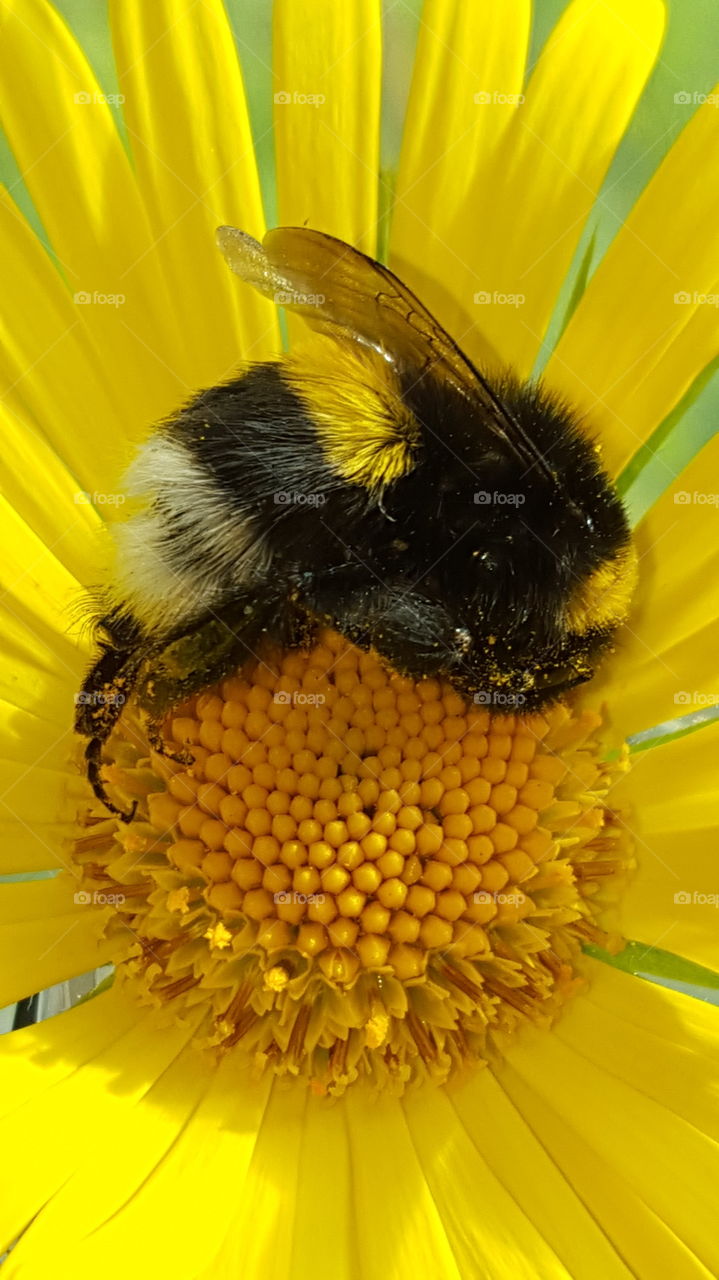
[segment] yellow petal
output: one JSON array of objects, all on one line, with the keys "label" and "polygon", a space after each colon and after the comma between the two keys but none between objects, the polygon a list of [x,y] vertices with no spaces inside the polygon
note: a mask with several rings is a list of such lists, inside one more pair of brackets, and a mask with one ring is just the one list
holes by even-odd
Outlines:
[{"label": "yellow petal", "polygon": [[[60,726],[52,722],[27,713],[13,704],[0,700],[0,759],[32,768],[43,767],[54,772],[66,773],[74,744],[67,724]],[[68,700],[67,709],[72,705]]]},{"label": "yellow petal", "polygon": [[[41,1276],[41,1266],[55,1246],[55,1233],[49,1228],[60,1221],[68,1201],[72,1218],[58,1228],[62,1244],[67,1236],[66,1272],[81,1280],[102,1274],[118,1280],[131,1270],[138,1280],[164,1274],[187,1280],[204,1274],[202,1267],[213,1259],[209,1275],[273,1275],[271,1268],[253,1269],[253,1254],[261,1255],[270,1263],[291,1246],[291,1231],[275,1233],[273,1240],[265,1234],[266,1206],[278,1194],[285,1204],[295,1189],[285,1178],[266,1180],[253,1162],[266,1130],[262,1122],[270,1085],[248,1085],[228,1058],[210,1074],[195,1051],[188,1053],[182,1064],[183,1073],[196,1073],[204,1084],[194,1109],[189,1104],[193,1091],[183,1087],[178,1067],[150,1093],[135,1117],[125,1106],[114,1113],[124,1126],[128,1115],[132,1132],[139,1131],[145,1113],[151,1126],[137,1147],[126,1145],[126,1137],[110,1116],[110,1133],[118,1132],[119,1158],[115,1174],[110,1178],[109,1199],[97,1188],[90,1195],[90,1219],[96,1224],[92,1231],[78,1201],[79,1191],[90,1182],[91,1169],[85,1164],[71,1196],[61,1195],[57,1213],[53,1211],[47,1228],[39,1220],[36,1248],[32,1229],[24,1243],[33,1270],[27,1274]],[[298,1090],[275,1102],[273,1124],[267,1126],[274,1144],[283,1132],[279,1122],[297,1112]],[[232,1272],[214,1260],[228,1235],[230,1249],[244,1261]],[[169,1119],[151,1115],[156,1108],[166,1107]],[[246,1200],[252,1199],[254,1215],[247,1215]],[[172,1229],[167,1218],[167,1205],[172,1204]],[[132,1242],[143,1240],[141,1257]],[[277,1221],[291,1222],[293,1218],[278,1216]],[[274,1275],[285,1275],[277,1264]],[[285,1128],[285,1142],[292,1141]]]},{"label": "yellow petal", "polygon": [[627,625],[619,634],[616,652],[608,657],[588,691],[593,702],[606,699],[611,736],[618,740],[697,709],[719,704],[719,655],[716,642],[717,599],[714,587],[719,573],[719,546],[717,542],[719,491],[719,437],[714,437],[669,486],[635,530],[639,558],[639,582]]},{"label": "yellow petal", "polygon": [[[594,0],[573,0],[546,44],[525,93],[526,100],[513,107],[510,98],[520,92],[527,14],[525,5],[468,6],[465,21],[486,27],[471,33],[454,29],[454,54],[462,60],[448,79],[456,83],[452,92],[435,84],[424,105],[425,118],[441,101],[440,132],[429,152],[430,160],[444,139],[444,160],[420,174],[405,196],[402,174],[398,191],[399,207],[393,230],[393,244],[401,257],[412,242],[415,269],[421,273],[430,261],[432,275],[447,287],[451,281],[457,310],[451,321],[454,333],[474,358],[482,360],[487,352],[468,329],[477,326],[501,358],[528,376],[589,212],[656,57],[662,35],[664,12],[659,0],[614,1],[597,6]],[[477,132],[482,134],[481,152],[473,157],[470,150]],[[439,5],[450,22],[452,6]],[[480,99],[472,92],[473,71]],[[455,99],[460,90],[463,96],[457,111]]]},{"label": "yellow petal", "polygon": [[[719,1113],[713,1104],[717,1082],[710,1069],[719,1052],[719,1014],[715,1006],[652,984],[648,992],[646,982],[595,961],[588,961],[590,983],[587,993],[572,1003],[571,1014],[557,1023],[556,1032],[559,1039],[600,1068],[614,1075],[712,1139],[719,1139]],[[655,1054],[654,1070],[646,1069]]]},{"label": "yellow petal", "polygon": [[[13,1239],[81,1164],[93,1167],[99,1182],[108,1156],[108,1138],[121,1129],[126,1116],[183,1048],[191,1036],[194,1024],[159,1029],[154,1011],[128,1020],[122,1006],[129,1003],[111,993],[98,1009],[95,1000],[89,1003],[96,1021],[105,1027],[92,1060],[72,1064],[75,1069],[64,1072],[51,1086],[34,1094],[25,1105],[13,1108],[0,1123],[0,1140],[6,1153],[12,1152],[11,1166],[6,1166],[0,1215],[0,1231],[5,1242]],[[57,1053],[56,1018],[32,1028],[33,1036],[24,1040],[32,1056],[51,1064]],[[44,1274],[60,1274],[43,1253]],[[60,1033],[60,1043],[68,1033],[64,1027]],[[119,1013],[117,1025],[112,1014]],[[36,1153],[42,1149],[42,1161]]]},{"label": "yellow petal", "polygon": [[621,929],[625,936],[683,956],[719,971],[719,870],[717,866],[717,816],[719,812],[719,784],[716,765],[719,758],[719,724],[714,724],[633,755],[633,768],[612,794],[612,803],[630,807],[629,826],[636,835],[637,870],[620,902]]},{"label": "yellow petal", "polygon": [[298,5],[292,0],[277,0],[274,6],[274,123],[279,225],[307,225],[338,237],[374,257],[376,245],[379,159],[379,119],[381,84],[381,39],[380,4],[375,0],[356,0],[351,4],[338,4],[333,0],[314,0],[313,5]]},{"label": "yellow petal", "polygon": [[[110,345],[100,352],[94,351],[85,317],[96,318],[108,307],[77,304],[34,232],[6,193],[0,193],[0,241],[3,264],[3,302],[11,319],[0,355],[0,377],[11,439],[3,438],[3,456],[12,479],[7,495],[30,487],[32,469],[22,472],[22,453],[41,464],[53,450],[71,473],[63,483],[63,507],[78,494],[109,491],[109,477],[118,472],[127,459],[127,429],[143,420],[137,404],[124,402],[127,370],[113,380],[112,369],[120,367]],[[76,521],[87,523],[87,511],[75,511]],[[46,483],[53,483],[56,464],[50,464]],[[76,531],[72,520],[67,520],[71,539]],[[12,465],[15,458],[21,470],[16,474]]]},{"label": "yellow petal", "polygon": [[608,469],[616,475],[656,427],[664,420],[717,352],[716,306],[706,301],[706,294],[716,297],[719,278],[719,246],[714,212],[719,195],[719,174],[705,161],[719,146],[719,113],[711,102],[698,109],[662,163],[597,268],[546,370],[547,382],[574,403],[601,435]]},{"label": "yellow petal", "polygon": [[107,949],[100,941],[108,911],[74,901],[70,877],[42,881],[0,884],[0,1007],[106,963]]},{"label": "yellow petal", "polygon": [[[30,424],[28,418],[15,413],[5,403],[0,410],[0,431],[2,435],[2,458],[5,494],[12,507],[76,580],[89,584],[97,570],[91,552],[91,547],[103,524],[91,503],[89,493],[80,489],[79,484],[45,439]],[[42,488],[37,483],[38,472],[43,478]]]},{"label": "yellow petal", "polygon": [[[81,646],[79,635],[74,645],[67,637],[73,610],[83,603],[83,594],[77,582],[9,505],[0,499],[0,538],[4,547],[0,569],[0,615],[6,659],[0,671],[0,696],[11,705],[30,712],[57,726],[45,745],[45,750],[53,751],[63,730],[71,721],[73,689],[78,687],[85,661],[86,636]],[[13,713],[0,725],[0,757],[19,758],[13,746],[18,731]]]},{"label": "yellow petal", "polygon": [[[66,846],[72,832],[71,824],[81,809],[87,805],[88,786],[79,769],[47,768],[41,755],[37,763],[0,758],[0,876],[46,870],[53,871],[69,866]],[[4,752],[8,755],[13,748],[6,729]],[[69,735],[66,730],[62,741],[68,741]],[[55,740],[48,732],[48,744]]]},{"label": "yellow petal", "polygon": [[[591,1203],[586,1204],[537,1139],[522,1112],[513,1105],[492,1072],[486,1071],[477,1076],[467,1088],[449,1095],[454,1114],[454,1126],[461,1126],[462,1137],[471,1141],[494,1178],[497,1188],[503,1188],[557,1256],[542,1274],[567,1274],[589,1280],[602,1280],[606,1277],[630,1277],[618,1251],[593,1215]],[[419,1098],[407,1104],[412,1129],[424,1099]],[[476,1199],[467,1214],[470,1221],[477,1219],[480,1230],[486,1229],[486,1220],[477,1216]],[[435,1110],[435,1097],[430,1095],[424,1100],[428,1115]],[[488,1242],[490,1248],[500,1228],[493,1223]],[[474,1195],[470,1183],[465,1192],[470,1206]],[[444,1132],[452,1132],[449,1119],[444,1120]],[[444,1168],[440,1163],[435,1175],[440,1178]],[[433,1171],[432,1161],[427,1160],[430,1177]]]},{"label": "yellow petal", "polygon": [[[242,1192],[231,1197],[234,1212],[226,1225],[225,1238],[216,1258],[200,1274],[201,1280],[239,1275],[270,1277],[277,1280],[292,1274],[293,1230],[282,1233],[279,1223],[294,1223],[297,1215],[298,1176],[287,1176],[289,1169],[297,1172],[308,1097],[306,1087],[274,1087],[268,1097],[266,1088],[247,1090],[242,1107],[242,1113],[254,1112],[256,1119],[254,1132],[248,1124],[242,1126],[242,1143],[238,1146],[236,1134],[229,1135],[226,1154],[228,1169],[233,1165],[233,1147],[237,1149]],[[323,1274],[320,1265],[322,1254],[318,1249],[318,1268],[314,1270],[314,1250],[310,1267],[305,1257],[297,1266],[297,1275],[316,1274],[319,1280]],[[346,1263],[339,1255],[336,1274],[341,1278],[346,1271]],[[332,1235],[333,1223],[327,1222],[327,1232]],[[313,1172],[326,1172],[323,1164]],[[319,1225],[315,1217],[315,1233]]]},{"label": "yellow petal", "polygon": [[[294,1224],[290,1273],[301,1275],[312,1257],[318,1280],[324,1276],[338,1280],[356,1280],[356,1222],[353,1203],[353,1170],[344,1109],[340,1107],[328,1107],[324,1099],[309,1097],[304,1114],[301,1149],[298,1165],[296,1214]],[[314,1222],[319,1194],[325,1207],[325,1221],[331,1224],[331,1230],[317,1231]],[[332,1170],[332,1178],[323,1178],[320,1191],[320,1178],[327,1167]]]},{"label": "yellow petal", "polygon": [[[153,252],[154,237],[142,207],[134,175],[107,103],[85,57],[52,6],[39,0],[10,0],[0,10],[0,31],[4,56],[5,129],[20,170],[64,276],[81,325],[92,345],[115,398],[130,423],[142,422],[145,413],[162,405],[165,411],[184,394],[184,384],[174,371],[182,368],[182,344],[173,309],[171,293]],[[42,85],[27,110],[27,85]]]},{"label": "yellow petal", "polygon": [[[79,681],[85,660],[81,648],[72,646],[67,638],[53,633],[52,608],[47,607],[48,621],[43,620],[41,607],[37,613],[8,593],[0,609],[0,618],[6,662],[0,665],[0,693],[6,702],[53,724],[56,735],[68,726],[72,710],[72,691]],[[3,722],[3,735],[8,726]],[[14,759],[16,754],[12,751],[9,758]],[[8,754],[0,748],[0,755]],[[44,602],[41,595],[38,604]]]},{"label": "yellow petal", "polygon": [[[91,1006],[20,1035],[17,1054],[0,1045],[0,1062],[14,1069],[29,1104],[0,1127],[5,1149],[18,1162],[4,1219],[19,1231],[40,1203],[47,1202],[7,1263],[10,1276],[45,1277],[51,1257],[78,1280],[131,1274],[142,1280],[164,1273],[186,1280],[252,1275],[314,1275],[320,1280],[381,1274],[404,1280],[416,1275],[524,1277],[644,1278],[666,1273],[709,1278],[715,1254],[709,1205],[714,1183],[715,1145],[705,1136],[719,1036],[716,1010],[589,961],[592,988],[568,1007],[554,1034],[526,1028],[495,1077],[485,1070],[451,1093],[422,1091],[402,1101],[357,1090],[332,1107],[293,1086],[268,1091],[238,1075],[230,1056],[213,1077],[176,1032],[154,1035],[148,1019],[128,1031],[120,1020],[119,1040],[88,1062]],[[43,1077],[31,1058],[42,1046],[55,1064],[77,1058],[86,1064],[73,1075],[54,1064],[48,1094],[36,1097],[31,1083]],[[17,1148],[42,1132],[44,1164],[39,1173]],[[187,1230],[157,1231],[168,1205]],[[322,1221],[301,1219],[303,1205],[323,1205]],[[86,1122],[73,1143],[67,1140],[79,1107]],[[681,1182],[671,1173],[681,1153],[688,1153]],[[62,1054],[56,1044],[57,1024],[64,1038]],[[76,1026],[80,1044],[66,1041]],[[320,1148],[325,1128],[331,1145]],[[101,1151],[104,1177],[96,1176]]]},{"label": "yellow petal", "polygon": [[[61,796],[53,796],[53,802],[68,810],[67,823],[56,821],[57,807],[51,819],[34,818],[33,792],[29,786],[25,794],[26,806],[21,810],[9,808],[4,800],[0,810],[0,843],[2,847],[0,862],[0,875],[12,875],[43,871],[55,871],[66,866],[64,848],[72,833],[70,820],[77,812],[83,798],[79,796],[67,798],[65,794],[65,779],[60,779]],[[55,780],[58,775],[48,775],[37,769],[34,782],[35,789]],[[5,777],[0,771],[0,785],[4,785]],[[85,783],[83,790],[86,800],[87,788]]]},{"label": "yellow petal", "polygon": [[[647,1280],[659,1275],[709,1278],[716,1274],[719,1258],[713,1220],[713,1190],[719,1171],[719,1147],[705,1132],[716,1125],[715,1088],[718,1014],[713,1007],[590,961],[591,997],[579,997],[566,1009],[555,1035],[532,1029],[512,1044],[497,1080],[566,1179],[587,1204],[633,1274]],[[681,1070],[694,1056],[689,1077]],[[587,1030],[593,1018],[597,1033]],[[591,1013],[582,1002],[591,998]],[[483,1117],[475,1111],[476,1128]]]},{"label": "yellow petal", "polygon": [[[99,1232],[104,1245],[103,1224],[135,1196],[143,1183],[155,1173],[210,1085],[215,1068],[213,1063],[188,1046],[182,1049],[142,1097],[119,1113],[114,1124],[105,1116],[104,1149],[112,1152],[112,1159],[101,1159],[101,1177],[95,1160],[88,1151],[24,1235],[13,1259],[15,1265],[29,1268],[28,1274],[40,1274],[54,1255],[54,1274],[92,1275],[89,1265],[99,1266],[104,1276],[126,1276],[131,1264],[126,1252],[108,1251],[91,1265],[87,1256],[98,1249],[94,1233]],[[164,1240],[165,1230],[151,1232]],[[182,1239],[185,1233],[178,1229],[177,1236]]]},{"label": "yellow petal", "polygon": [[3,542],[3,562],[0,568],[0,582],[9,599],[9,609],[15,603],[20,606],[25,605],[48,625],[54,626],[61,635],[67,628],[67,615],[63,616],[64,611],[77,600],[81,593],[77,582],[55,558],[45,543],[30,530],[6,500],[0,498],[0,536]]},{"label": "yellow petal", "polygon": [[491,332],[479,333],[483,318],[475,313],[472,293],[484,286],[472,283],[477,272],[478,244],[490,202],[499,196],[489,185],[496,148],[516,112],[515,100],[522,92],[531,8],[528,0],[490,0],[486,3],[458,5],[448,0],[426,0],[422,15],[393,206],[390,265],[415,291],[442,324],[477,359],[497,361]]},{"label": "yellow petal", "polygon": [[24,1106],[32,1107],[42,1095],[59,1083],[79,1072],[110,1044],[120,1039],[131,1027],[148,1018],[148,1014],[121,995],[117,987],[113,987],[95,998],[53,1018],[0,1037],[0,1118]]},{"label": "yellow petal", "polygon": [[[354,1175],[355,1211],[359,1227],[356,1244],[361,1275],[375,1276],[388,1267],[389,1274],[404,1278],[412,1275],[441,1276],[447,1280],[460,1280],[463,1275],[454,1246],[455,1224],[443,1221],[440,1207],[435,1201],[418,1153],[413,1143],[397,1099],[380,1096],[373,1104],[364,1091],[350,1091],[345,1102]],[[374,1224],[372,1231],[362,1231],[362,1221]]]},{"label": "yellow petal", "polygon": [[[569,1280],[578,1273],[566,1264],[592,1253],[596,1280],[618,1261],[596,1227],[525,1129],[520,1146],[510,1145],[510,1137],[524,1128],[503,1101],[490,1074],[483,1071],[473,1084],[472,1097],[488,1103],[481,1137],[462,1122],[460,1092],[457,1097],[439,1090],[409,1098],[405,1104],[411,1140],[443,1223],[448,1230],[461,1276],[490,1275],[497,1280],[531,1280],[538,1276]],[[503,1146],[514,1159],[495,1159],[501,1118],[509,1118],[510,1130],[503,1135]],[[510,1174],[507,1186],[508,1166],[522,1165],[520,1176]],[[559,1202],[551,1196],[559,1184]],[[560,1224],[558,1210],[568,1215]],[[517,1193],[517,1184],[525,1190],[522,1198]],[[561,1242],[561,1252],[556,1248],[555,1239]],[[534,1194],[526,1195],[529,1184]],[[487,1146],[493,1149],[488,1159]]]},{"label": "yellow petal", "polygon": [[[204,0],[200,5],[188,5],[181,0],[156,0],[150,6],[139,0],[113,0],[110,11],[119,85],[125,99],[123,110],[140,191],[152,229],[153,242],[147,256],[157,259],[171,287],[172,305],[184,338],[183,379],[189,388],[226,380],[242,358],[255,360],[270,357],[280,344],[274,308],[250,289],[241,290],[224,266],[215,244],[215,228],[228,222],[259,238],[265,229],[257,170],[241,74],[228,18],[220,0]],[[128,290],[145,269],[147,260],[141,258],[128,273]]]}]

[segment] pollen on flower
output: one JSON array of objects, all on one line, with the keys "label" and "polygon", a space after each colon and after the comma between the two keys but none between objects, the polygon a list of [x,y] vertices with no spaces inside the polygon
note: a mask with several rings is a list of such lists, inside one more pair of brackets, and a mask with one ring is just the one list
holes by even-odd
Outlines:
[{"label": "pollen on flower", "polygon": [[264,984],[268,990],[279,992],[283,990],[287,985],[289,981],[289,976],[286,969],[280,965],[276,965],[265,971],[264,978]]},{"label": "pollen on flower", "polygon": [[390,1026],[390,1017],[385,1013],[377,1013],[370,1018],[365,1025],[365,1033],[367,1046],[371,1049],[377,1049],[386,1041]]},{"label": "pollen on flower", "polygon": [[163,727],[169,750],[190,751],[186,764],[147,746],[141,711],[129,706],[108,747],[107,770],[122,797],[138,801],[137,818],[128,826],[92,811],[74,852],[88,888],[116,892],[120,905],[107,924],[121,977],[142,1001],[202,1016],[198,1039],[217,1052],[235,1052],[260,1069],[304,1077],[318,1093],[338,1093],[360,1077],[396,1089],[428,1077],[440,1082],[489,1058],[501,1037],[528,1019],[549,1025],[581,982],[581,942],[614,943],[597,921],[610,906],[630,861],[624,830],[605,798],[624,762],[602,762],[594,737],[600,718],[557,706],[544,716],[492,718],[437,680],[402,678],[334,633],[324,632],[310,651],[292,651],[227,679],[172,711]]},{"label": "pollen on flower", "polygon": [[184,886],[179,888],[171,890],[167,897],[166,903],[168,912],[177,912],[181,914],[186,914],[189,910],[189,892],[188,887]]},{"label": "pollen on flower", "polygon": [[209,941],[212,948],[223,949],[230,945],[232,938],[232,934],[221,921],[206,930],[203,936]]}]

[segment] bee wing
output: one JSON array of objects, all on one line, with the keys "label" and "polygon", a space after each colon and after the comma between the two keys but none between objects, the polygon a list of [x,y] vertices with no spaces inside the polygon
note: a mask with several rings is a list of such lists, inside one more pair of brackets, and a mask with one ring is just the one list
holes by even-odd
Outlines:
[{"label": "bee wing", "polygon": [[431,369],[434,378],[451,385],[474,403],[484,406],[490,426],[525,463],[550,471],[545,460],[489,384],[414,294],[387,268],[338,239],[308,228],[278,228],[268,231],[261,243],[234,227],[219,227],[216,240],[230,268],[265,296],[303,317],[312,328],[369,345],[392,362],[411,366],[421,374]]}]

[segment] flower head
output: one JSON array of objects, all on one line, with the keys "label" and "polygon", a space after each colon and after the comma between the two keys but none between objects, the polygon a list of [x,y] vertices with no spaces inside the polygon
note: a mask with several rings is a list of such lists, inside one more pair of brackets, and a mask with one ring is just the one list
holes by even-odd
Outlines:
[{"label": "flower head", "polygon": [[[124,515],[119,477],[140,438],[191,394],[280,349],[280,324],[272,301],[240,291],[218,262],[213,231],[230,222],[261,238],[266,222],[256,160],[270,122],[258,111],[251,128],[233,34],[220,0],[110,3],[117,86],[103,86],[48,0],[7,0],[2,15],[7,132],[26,198],[0,202],[11,338],[4,358],[3,773],[3,984],[7,1004],[113,961],[115,982],[68,1012],[2,1038],[2,1143],[10,1173],[0,1209],[9,1276],[305,1275],[706,1275],[718,1270],[712,1199],[716,1180],[715,1011],[709,1002],[632,976],[663,968],[670,981],[716,990],[714,618],[716,441],[698,452],[684,426],[662,447],[717,355],[713,290],[719,266],[710,166],[719,120],[712,102],[675,105],[685,125],[606,251],[592,257],[593,208],[659,49],[665,13],[658,0],[572,0],[527,75],[530,4],[476,5],[427,0],[421,15],[398,165],[380,168],[381,28],[379,3],[275,3],[272,59],[276,224],[317,227],[389,262],[479,366],[530,375],[546,340],[545,382],[597,432],[604,464],[625,490],[652,453],[665,468],[635,530],[640,563],[636,602],[621,643],[583,699],[539,717],[495,716],[439,684],[409,681],[333,635],[227,678],[175,710],[164,726],[185,760],[150,750],[138,707],[129,704],[104,760],[107,786],[139,806],[126,825],[94,804],[68,730],[91,643],[69,628],[71,609],[105,578],[101,530]],[[241,11],[237,34],[244,58],[250,41]],[[326,703],[291,701],[297,692],[323,694]]]}]

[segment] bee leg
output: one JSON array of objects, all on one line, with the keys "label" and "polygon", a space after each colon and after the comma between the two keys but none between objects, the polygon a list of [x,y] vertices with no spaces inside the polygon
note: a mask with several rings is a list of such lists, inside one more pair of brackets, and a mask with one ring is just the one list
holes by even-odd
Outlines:
[{"label": "bee leg", "polygon": [[128,823],[132,821],[137,809],[137,800],[133,801],[131,808],[129,812],[122,810],[114,804],[107,794],[101,775],[101,768],[102,762],[101,755],[104,742],[102,738],[97,737],[90,740],[85,750],[86,770],[88,781],[97,799],[112,813],[120,818],[123,822]]},{"label": "bee leg", "polygon": [[128,814],[117,807],[109,798],[101,777],[102,749],[119,718],[127,700],[134,688],[142,659],[135,649],[119,648],[104,640],[100,656],[88,673],[80,691],[76,696],[76,713],[74,727],[78,734],[89,739],[85,752],[88,780],[96,797],[112,812],[128,823],[134,817],[136,803]]}]

